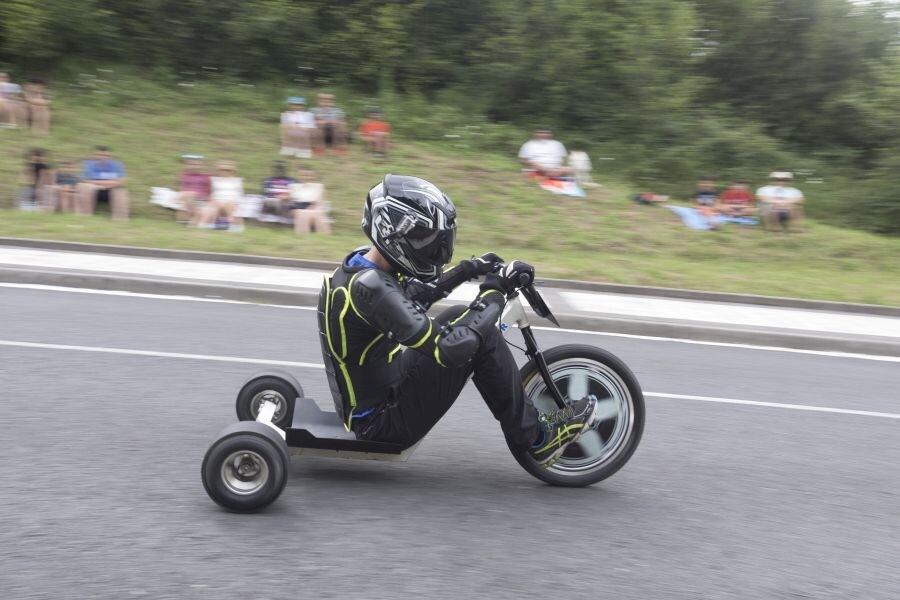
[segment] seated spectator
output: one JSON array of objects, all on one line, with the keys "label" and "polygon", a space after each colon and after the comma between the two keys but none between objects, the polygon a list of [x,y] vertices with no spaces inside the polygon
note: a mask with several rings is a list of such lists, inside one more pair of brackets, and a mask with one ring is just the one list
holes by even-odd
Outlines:
[{"label": "seated spectator", "polygon": [[7,73],[0,71],[0,127],[11,128],[17,128],[19,124],[24,122],[25,117],[24,112],[25,108],[22,96],[22,88],[17,84],[11,82]]},{"label": "seated spectator", "polygon": [[77,205],[76,212],[83,215],[93,215],[97,206],[104,203],[109,206],[112,218],[116,220],[127,220],[129,213],[129,197],[125,187],[126,173],[122,163],[113,159],[110,149],[105,146],[96,146],[93,158],[85,161],[83,165],[82,180],[77,186]]},{"label": "seated spectator", "polygon": [[36,148],[25,153],[25,162],[23,166],[22,177],[23,186],[20,201],[20,208],[27,210],[40,210],[52,212],[54,206],[53,195],[54,172],[49,163],[46,151],[42,149]]},{"label": "seated spectator", "polygon": [[301,97],[290,97],[288,101],[288,109],[281,114],[281,154],[303,158],[310,158],[312,143],[317,131],[317,125],[315,116],[307,110],[305,99]]},{"label": "seated spectator", "polygon": [[316,175],[313,170],[301,166],[298,171],[299,182],[290,184],[291,206],[294,223],[294,231],[298,234],[305,234],[313,230],[318,233],[331,234],[331,228],[327,214],[324,184],[316,181]]},{"label": "seated spectator", "polygon": [[793,179],[793,173],[785,171],[770,173],[771,184],[758,189],[756,194],[760,205],[760,213],[766,229],[772,231],[800,231],[799,224],[803,216],[802,204],[804,200],[803,194],[797,189],[789,185]]},{"label": "seated spectator", "polygon": [[74,211],[76,206],[76,193],[77,187],[81,180],[74,162],[70,160],[62,161],[56,173],[56,184],[57,204],[60,212],[69,213]]},{"label": "seated spectator", "polygon": [[753,195],[750,191],[747,182],[741,178],[733,181],[727,189],[723,191],[719,197],[719,202],[718,209],[721,214],[731,217],[746,217],[755,215],[757,211]]},{"label": "seated spectator", "polygon": [[44,136],[49,135],[50,129],[50,119],[49,100],[45,92],[45,85],[43,81],[35,79],[28,82],[25,86],[25,90],[24,99],[27,106],[28,119],[31,125],[32,134]]},{"label": "seated spectator", "polygon": [[229,161],[221,161],[217,167],[217,174],[211,178],[211,199],[207,206],[203,207],[198,224],[199,228],[221,228],[236,232],[242,232],[244,228],[242,219],[233,215],[237,206],[243,199],[244,195],[243,179],[237,175],[235,162]]},{"label": "seated spectator", "polygon": [[176,222],[198,225],[203,207],[207,206],[211,195],[211,178],[205,167],[203,155],[186,154],[181,156],[184,161],[184,168],[179,177],[179,181],[177,201],[181,208],[176,213]]},{"label": "seated spectator", "polygon": [[382,111],[376,107],[367,111],[367,118],[360,124],[358,132],[366,147],[368,153],[383,157],[386,156],[391,129],[390,124],[385,120]]},{"label": "seated spectator", "polygon": [[329,93],[319,93],[318,98],[318,105],[314,112],[316,122],[318,129],[318,137],[316,145],[318,153],[323,153],[324,149],[330,147],[334,153],[343,153],[346,140],[346,127],[344,111],[334,106],[334,95]]},{"label": "seated spectator", "polygon": [[265,179],[263,183],[263,193],[264,199],[262,209],[262,213],[272,214],[287,219],[291,217],[291,204],[290,185],[296,183],[296,180],[287,175],[287,164],[282,161],[276,161],[273,166],[273,175]]},{"label": "seated spectator", "polygon": [[565,176],[572,174],[572,169],[563,165],[567,155],[567,151],[562,143],[554,139],[552,131],[548,129],[537,129],[533,138],[522,145],[518,155],[520,161],[525,167],[527,171],[549,178]]},{"label": "seated spectator", "polygon": [[718,195],[713,178],[709,176],[704,176],[699,179],[697,183],[697,188],[695,192],[692,196],[696,203],[698,212],[707,220],[711,228],[718,228],[718,223],[715,218],[718,214]]}]

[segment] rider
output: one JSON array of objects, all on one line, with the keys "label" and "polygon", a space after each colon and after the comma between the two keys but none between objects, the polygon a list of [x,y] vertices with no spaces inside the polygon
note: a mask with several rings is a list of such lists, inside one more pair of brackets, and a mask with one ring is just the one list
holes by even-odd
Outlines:
[{"label": "rider", "polygon": [[[574,400],[565,408],[541,416],[526,396],[515,360],[496,324],[509,294],[533,280],[534,268],[517,260],[505,266],[496,254],[488,253],[443,272],[453,253],[456,230],[456,212],[452,201],[434,185],[418,177],[387,175],[366,197],[362,227],[373,246],[355,250],[324,283],[318,303],[319,330],[329,383],[339,417],[358,439],[398,443],[407,447],[419,441],[440,419],[461,392],[470,375],[513,447],[529,451],[536,462],[548,467],[560,457],[566,447],[593,425],[597,401],[592,397]],[[484,276],[478,296],[467,306],[452,306],[432,320],[425,311],[463,282]]]}]

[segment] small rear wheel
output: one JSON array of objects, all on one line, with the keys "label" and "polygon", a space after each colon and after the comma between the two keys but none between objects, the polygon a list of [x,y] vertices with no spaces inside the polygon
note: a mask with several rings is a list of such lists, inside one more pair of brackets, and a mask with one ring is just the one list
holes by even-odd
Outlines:
[{"label": "small rear wheel", "polygon": [[209,496],[222,507],[237,512],[252,512],[263,508],[275,501],[286,485],[290,463],[288,450],[285,442],[271,426],[255,422],[240,422],[226,428],[208,450],[202,463],[201,474],[204,486]]},{"label": "small rear wheel", "polygon": [[[598,416],[592,428],[567,447],[557,462],[546,468],[535,462],[529,452],[510,447],[516,459],[524,469],[537,478],[552,485],[575,487],[583,487],[600,481],[614,474],[628,461],[640,442],[644,425],[645,411],[642,391],[633,373],[620,359],[605,350],[585,345],[565,345],[548,349],[544,354],[552,379],[567,402],[578,400],[588,395],[596,396],[598,404]],[[521,370],[526,395],[541,413],[552,411],[557,407],[534,361],[529,361]]]},{"label": "small rear wheel", "polygon": [[302,393],[293,383],[285,378],[274,375],[264,375],[253,378],[242,387],[236,399],[236,411],[239,421],[256,421],[260,408],[267,401],[275,404],[276,409],[271,422],[282,430],[288,428],[292,424],[295,401]]}]

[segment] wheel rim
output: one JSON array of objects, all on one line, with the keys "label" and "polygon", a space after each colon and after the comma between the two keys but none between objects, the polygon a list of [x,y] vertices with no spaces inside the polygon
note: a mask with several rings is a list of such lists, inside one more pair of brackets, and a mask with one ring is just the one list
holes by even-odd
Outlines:
[{"label": "wheel rim", "polygon": [[252,399],[250,405],[250,411],[254,420],[258,418],[259,410],[266,401],[272,402],[277,406],[272,418],[272,423],[279,423],[285,415],[287,408],[287,403],[283,394],[275,390],[264,390],[257,393]]},{"label": "wheel rim", "polygon": [[221,474],[222,481],[231,492],[240,495],[247,495],[255,493],[265,485],[269,478],[269,470],[268,465],[261,455],[254,451],[244,450],[231,453],[222,463]]},{"label": "wheel rim", "polygon": [[[607,365],[587,358],[569,358],[548,365],[552,377],[567,403],[580,399],[587,395],[594,395],[598,401],[598,417],[593,426],[576,441],[568,446],[562,455],[548,470],[567,476],[574,476],[601,469],[615,459],[627,446],[634,429],[634,402],[628,387],[619,375]],[[541,414],[558,409],[541,376],[535,372],[526,385],[526,394]]]}]

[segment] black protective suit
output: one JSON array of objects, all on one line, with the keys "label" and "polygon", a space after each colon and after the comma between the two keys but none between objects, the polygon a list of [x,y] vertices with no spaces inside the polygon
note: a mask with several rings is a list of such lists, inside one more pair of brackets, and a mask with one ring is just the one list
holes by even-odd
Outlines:
[{"label": "black protective suit", "polygon": [[348,258],[323,284],[318,306],[319,328],[328,379],[337,413],[358,438],[399,443],[408,446],[417,442],[429,431],[455,401],[470,376],[509,440],[520,448],[528,448],[539,435],[538,412],[526,398],[516,362],[496,325],[506,299],[497,275],[488,275],[472,305],[450,307],[433,320],[425,313],[431,304],[471,277],[460,266],[445,273],[434,285],[400,278],[379,269],[347,266]]}]

